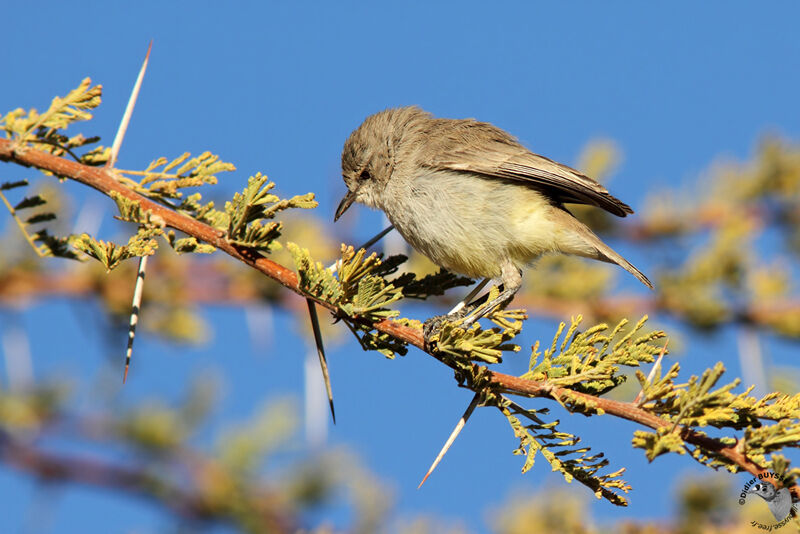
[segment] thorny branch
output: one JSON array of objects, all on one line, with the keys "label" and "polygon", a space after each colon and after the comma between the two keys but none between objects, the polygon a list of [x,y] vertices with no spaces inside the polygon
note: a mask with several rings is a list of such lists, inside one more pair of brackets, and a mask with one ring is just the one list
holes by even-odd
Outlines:
[{"label": "thorny branch", "polygon": [[[271,278],[296,293],[308,298],[299,288],[297,275],[287,268],[263,256],[257,251],[247,247],[233,245],[226,240],[225,233],[190,217],[172,210],[130,190],[114,178],[113,170],[91,167],[27,147],[20,147],[10,140],[0,139],[0,160],[51,172],[59,176],[65,176],[96,189],[107,196],[116,193],[139,204],[142,209],[163,220],[166,225],[213,246]],[[563,397],[583,398],[607,413],[655,429],[671,427],[672,423],[646,411],[635,404],[586,394],[554,386],[546,382],[526,379],[483,369],[487,380],[485,386],[500,392],[529,397],[539,397],[558,400]],[[686,442],[717,453],[727,458],[740,468],[754,475],[765,474],[766,470],[752,461],[735,445],[727,445],[715,439],[679,426],[677,430]],[[440,357],[434,352],[426,348],[421,331],[401,324],[389,318],[370,325],[375,329],[396,339],[414,346],[452,367],[452,363]],[[334,305],[315,299],[322,306],[334,312]],[[476,371],[480,368],[473,363],[473,367]]]}]

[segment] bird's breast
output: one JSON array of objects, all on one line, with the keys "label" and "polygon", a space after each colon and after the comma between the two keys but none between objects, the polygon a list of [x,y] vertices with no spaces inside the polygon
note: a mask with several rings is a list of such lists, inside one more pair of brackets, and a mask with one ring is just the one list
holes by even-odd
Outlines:
[{"label": "bird's breast", "polygon": [[398,231],[411,246],[441,267],[473,277],[498,277],[504,264],[508,259],[521,268],[542,253],[553,249],[552,230],[547,214],[551,208],[546,198],[536,191],[524,186],[475,174],[447,171],[432,171],[410,178],[395,174],[384,192],[383,210]]}]

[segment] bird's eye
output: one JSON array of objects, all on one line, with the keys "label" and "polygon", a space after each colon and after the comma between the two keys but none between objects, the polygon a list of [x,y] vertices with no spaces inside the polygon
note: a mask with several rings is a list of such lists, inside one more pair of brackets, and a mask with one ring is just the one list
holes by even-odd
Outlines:
[{"label": "bird's eye", "polygon": [[361,181],[370,180],[371,176],[368,170],[364,169],[360,174],[359,176],[359,180]]}]

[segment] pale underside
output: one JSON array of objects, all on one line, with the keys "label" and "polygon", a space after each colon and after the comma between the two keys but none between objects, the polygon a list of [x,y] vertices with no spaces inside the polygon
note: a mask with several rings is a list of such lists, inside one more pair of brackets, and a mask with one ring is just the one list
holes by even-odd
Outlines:
[{"label": "pale underside", "polygon": [[382,196],[392,204],[382,206],[390,220],[407,242],[438,265],[467,276],[498,278],[504,265],[510,263],[520,270],[545,253],[554,252],[597,258],[597,250],[585,239],[586,227],[535,189],[516,182],[453,171],[434,171],[429,174],[418,176],[409,184],[391,180],[387,186],[395,190]]}]

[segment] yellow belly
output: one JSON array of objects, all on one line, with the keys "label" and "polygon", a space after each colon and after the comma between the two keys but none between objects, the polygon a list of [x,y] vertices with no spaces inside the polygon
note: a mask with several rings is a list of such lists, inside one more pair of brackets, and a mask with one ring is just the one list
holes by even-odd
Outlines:
[{"label": "yellow belly", "polygon": [[557,225],[552,215],[554,208],[546,197],[529,187],[511,182],[472,176],[461,173],[436,173],[433,177],[416,179],[412,187],[396,197],[402,200],[384,207],[384,211],[402,236],[417,250],[441,267],[472,277],[498,277],[504,264],[510,262],[519,268],[525,267],[542,254],[561,250],[560,244],[565,238],[563,229]]}]

